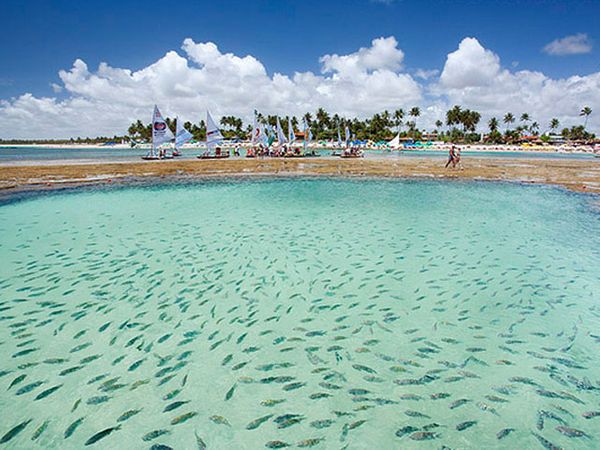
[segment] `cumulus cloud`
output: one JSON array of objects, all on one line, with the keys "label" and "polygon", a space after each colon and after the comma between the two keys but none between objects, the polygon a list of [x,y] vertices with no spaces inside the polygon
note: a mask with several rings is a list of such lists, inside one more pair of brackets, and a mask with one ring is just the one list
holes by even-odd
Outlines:
[{"label": "cumulus cloud", "polygon": [[77,59],[69,70],[60,70],[59,75],[62,85],[53,86],[55,91],[62,89],[68,96],[63,100],[52,98],[39,98],[27,93],[15,99],[0,101],[0,137],[7,138],[63,137],[123,133],[130,122],[139,118],[149,120],[153,104],[158,104],[165,115],[179,115],[182,119],[198,122],[209,108],[214,116],[235,114],[249,119],[255,107],[267,114],[300,114],[322,107],[340,114],[364,116],[385,109],[410,106],[422,102],[422,86],[410,75],[400,70],[404,55],[394,37],[374,39],[370,46],[346,55],[326,55],[321,58],[321,73],[297,72],[291,75],[276,73],[269,75],[263,64],[253,56],[242,56],[221,52],[213,42],[197,43],[190,39],[185,39],[182,46],[183,55],[171,50],[154,63],[138,71],[114,67],[102,62],[94,72],[82,59]]},{"label": "cumulus cloud", "polygon": [[[502,67],[499,57],[490,50],[486,49],[474,38],[465,38],[459,45],[457,50],[449,54],[438,82],[429,87],[431,94],[446,99],[448,105],[456,104],[479,111],[484,115],[482,123],[491,116],[501,117],[507,112],[511,112],[517,116],[526,111],[534,120],[539,122],[542,130],[552,117],[557,117],[564,126],[580,123],[579,112],[584,105],[588,105],[595,110],[600,110],[600,72],[584,76],[575,75],[567,78],[553,79],[540,72],[526,70],[512,71]],[[597,130],[600,123],[597,116],[591,116],[588,127]]]},{"label": "cumulus cloud", "polygon": [[591,52],[592,48],[591,42],[587,34],[579,33],[578,34],[567,36],[563,38],[554,40],[545,46],[542,50],[547,54],[559,56],[579,54],[585,54]]},{"label": "cumulus cloud", "polygon": [[[94,71],[81,59],[75,60],[71,69],[59,71],[60,84],[51,85],[55,92],[61,92],[60,97],[37,97],[27,93],[12,99],[0,100],[0,138],[55,138],[123,134],[131,122],[138,119],[150,121],[153,104],[158,104],[164,114],[198,122],[209,108],[215,117],[234,114],[248,120],[255,108],[266,114],[292,114],[298,116],[321,107],[339,115],[364,117],[383,110],[419,106],[422,113],[418,120],[419,128],[432,127],[436,120],[444,118],[445,111],[454,104],[480,111],[483,115],[482,124],[492,115],[500,117],[508,111],[518,114],[527,112],[543,126],[551,117],[558,117],[564,126],[580,123],[579,112],[584,104],[600,112],[600,73],[554,80],[540,72],[504,68],[498,56],[474,38],[465,38],[449,56],[441,71],[403,70],[404,54],[394,37],[374,39],[369,46],[345,55],[327,54],[320,58],[320,72],[270,73],[260,60],[250,55],[243,56],[223,52],[212,42],[198,43],[185,38],[180,52],[170,51],[152,64],[137,71],[101,63]],[[600,128],[600,114],[592,114],[587,126],[593,130]]]}]

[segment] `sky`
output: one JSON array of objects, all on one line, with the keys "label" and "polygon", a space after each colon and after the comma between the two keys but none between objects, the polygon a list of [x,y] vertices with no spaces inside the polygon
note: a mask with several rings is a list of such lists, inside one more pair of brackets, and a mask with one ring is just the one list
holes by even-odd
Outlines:
[{"label": "sky", "polygon": [[593,108],[587,127],[600,135],[600,57],[599,0],[447,0],[413,1],[409,0],[197,1],[53,1],[3,0],[0,47],[0,138],[56,138],[124,134],[129,124],[138,118],[149,122],[155,102],[166,115],[198,122],[209,108],[213,116],[236,115],[249,120],[255,108],[266,114],[300,115],[321,107],[340,115],[364,117],[386,109],[421,107],[418,128],[430,127],[455,104],[482,112],[481,131],[491,116],[500,118],[509,111],[518,117],[526,111],[544,132],[550,119],[557,116],[562,127],[583,124],[579,112],[584,105]]}]

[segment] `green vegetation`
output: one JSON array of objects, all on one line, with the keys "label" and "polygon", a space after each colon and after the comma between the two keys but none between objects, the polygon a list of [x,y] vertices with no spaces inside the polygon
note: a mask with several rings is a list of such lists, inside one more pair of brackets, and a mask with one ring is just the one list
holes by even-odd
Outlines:
[{"label": "green vegetation", "polygon": [[[321,107],[313,114],[307,112],[302,118],[290,117],[295,132],[301,132],[303,119],[309,124],[315,140],[337,140],[338,129],[343,139],[345,127],[349,127],[352,133],[357,139],[375,141],[390,140],[398,132],[403,139],[424,140],[440,140],[450,142],[471,143],[475,142],[496,143],[515,143],[523,141],[527,135],[530,139],[538,137],[544,142],[551,141],[547,135],[548,131],[555,134],[560,126],[558,119],[553,118],[540,138],[540,125],[525,112],[520,115],[519,124],[512,128],[517,119],[510,111],[501,118],[505,126],[503,134],[500,129],[500,119],[493,117],[487,121],[488,132],[482,134],[475,132],[482,117],[479,112],[456,105],[446,112],[446,131],[443,130],[444,124],[440,119],[435,122],[435,129],[428,131],[417,128],[417,121],[421,114],[420,107],[413,107],[406,113],[402,108],[391,112],[386,110],[363,120],[343,117],[336,114],[331,115]],[[93,144],[122,141],[147,142],[151,141],[151,125],[138,120],[128,127],[126,136],[122,136],[60,140],[0,140],[0,144],[46,144],[50,143],[59,144],[73,143],[84,144]],[[251,135],[252,125],[235,116],[224,116],[219,119],[222,133],[226,139],[246,139]],[[580,116],[585,117],[585,124],[562,129],[561,136],[567,140],[590,140],[596,137],[585,130],[592,109],[586,106],[581,109]],[[185,122],[184,127],[192,133],[194,140],[203,141],[206,136],[206,123],[202,120],[198,123]],[[257,117],[260,123],[276,127],[277,116],[258,113]],[[288,116],[279,116],[284,133],[288,134]],[[175,120],[167,117],[166,122],[173,132],[175,131]]]}]

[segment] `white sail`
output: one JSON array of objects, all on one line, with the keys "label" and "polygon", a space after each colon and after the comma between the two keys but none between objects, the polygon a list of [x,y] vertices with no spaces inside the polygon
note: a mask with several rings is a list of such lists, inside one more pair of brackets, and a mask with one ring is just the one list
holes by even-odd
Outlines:
[{"label": "white sail", "polygon": [[176,151],[187,142],[193,138],[193,135],[183,126],[182,121],[177,118],[176,121],[175,147]]},{"label": "white sail", "polygon": [[283,131],[278,117],[277,118],[276,124],[277,128],[277,134],[278,144],[281,145],[282,145],[288,142]]},{"label": "white sail", "polygon": [[269,133],[267,129],[264,124],[259,124],[260,133],[259,136],[259,140],[258,142],[263,144],[263,145],[268,147],[269,145]]},{"label": "white sail", "polygon": [[157,147],[166,142],[171,141],[174,137],[166,122],[163,118],[157,106],[155,105],[153,114],[152,123],[152,145],[150,153],[151,156],[155,156],[154,153]]},{"label": "white sail", "polygon": [[223,136],[218,128],[208,110],[207,112],[206,133],[206,144],[208,148],[219,143],[224,139]]},{"label": "white sail", "polygon": [[350,131],[348,126],[346,126],[345,129],[345,134],[346,146],[350,145],[349,144],[350,138]]},{"label": "white sail", "polygon": [[251,142],[254,145],[261,141],[261,132],[262,130],[257,121],[257,115],[255,110],[253,125],[252,133]]},{"label": "white sail", "polygon": [[340,130],[338,126],[337,132],[338,146],[341,147],[342,147],[342,141],[340,133]]},{"label": "white sail", "polygon": [[388,142],[388,145],[393,148],[397,148],[400,147],[400,133],[398,133],[392,140]]},{"label": "white sail", "polygon": [[294,142],[295,138],[295,136],[292,123],[291,118],[288,117],[288,139],[290,144]]}]

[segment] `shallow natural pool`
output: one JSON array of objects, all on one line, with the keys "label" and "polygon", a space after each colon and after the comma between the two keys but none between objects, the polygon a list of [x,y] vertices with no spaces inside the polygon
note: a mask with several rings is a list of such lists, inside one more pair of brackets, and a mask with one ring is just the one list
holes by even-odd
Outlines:
[{"label": "shallow natural pool", "polygon": [[600,217],[590,198],[553,188],[494,183],[359,181],[321,179],[224,182],[90,190],[45,195],[0,206],[0,443],[7,448],[82,448],[85,443],[98,448],[252,449],[265,448],[379,449],[396,448],[543,448],[543,439],[563,448],[598,448],[600,440]]}]

